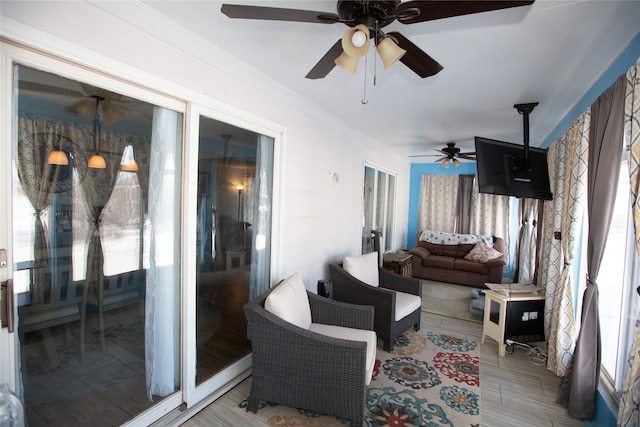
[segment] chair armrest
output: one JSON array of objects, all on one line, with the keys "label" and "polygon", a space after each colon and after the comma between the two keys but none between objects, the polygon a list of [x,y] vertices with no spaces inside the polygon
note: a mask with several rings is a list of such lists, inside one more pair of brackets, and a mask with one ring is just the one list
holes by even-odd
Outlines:
[{"label": "chair armrest", "polygon": [[385,288],[371,286],[359,280],[348,273],[338,264],[330,264],[329,266],[331,279],[333,283],[334,298],[337,300],[354,304],[371,306],[375,307],[375,314],[378,315],[380,311],[391,313],[395,313],[395,292]]},{"label": "chair armrest", "polygon": [[383,268],[379,266],[379,286],[383,288],[415,295],[420,296],[422,295],[422,282],[416,278],[405,277]]},{"label": "chair armrest", "polygon": [[312,322],[317,323],[367,330],[373,330],[374,318],[374,307],[370,306],[351,304],[332,300],[307,291],[312,315]]}]

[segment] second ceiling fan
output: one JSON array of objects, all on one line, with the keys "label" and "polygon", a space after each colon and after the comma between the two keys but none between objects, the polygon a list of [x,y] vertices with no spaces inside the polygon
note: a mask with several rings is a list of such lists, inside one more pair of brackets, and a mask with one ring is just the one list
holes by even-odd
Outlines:
[{"label": "second ceiling fan", "polygon": [[222,4],[221,12],[230,18],[300,22],[326,24],[342,23],[350,27],[341,38],[325,54],[305,77],[311,79],[323,78],[337,65],[354,73],[358,59],[367,53],[370,45],[369,38],[374,41],[376,49],[386,68],[398,60],[422,78],[433,76],[444,68],[440,64],[399,32],[384,33],[382,29],[396,20],[403,24],[410,24],[458,16],[529,5],[535,0],[511,1],[507,0],[501,1],[432,0],[422,1],[382,1],[364,0],[356,1],[338,0],[337,5],[337,13],[246,5]]},{"label": "second ceiling fan", "polygon": [[461,165],[460,159],[475,161],[476,159],[476,152],[461,152],[460,148],[456,147],[454,142],[448,142],[446,147],[435,151],[441,152],[441,155],[421,155],[409,156],[412,157],[419,157],[436,156],[440,156],[440,158],[436,159],[435,162],[442,162],[442,166],[447,169],[452,162],[456,168]]}]

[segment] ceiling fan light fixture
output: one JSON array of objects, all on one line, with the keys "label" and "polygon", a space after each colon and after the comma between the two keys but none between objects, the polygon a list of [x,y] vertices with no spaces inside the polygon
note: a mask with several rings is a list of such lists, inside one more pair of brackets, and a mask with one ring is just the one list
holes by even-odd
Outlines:
[{"label": "ceiling fan light fixture", "polygon": [[359,58],[357,57],[353,57],[349,56],[345,51],[339,57],[334,60],[335,64],[347,71],[355,74]]},{"label": "ceiling fan light fixture", "polygon": [[67,165],[69,164],[68,159],[66,155],[63,151],[59,150],[54,150],[49,154],[48,158],[47,163],[53,165]]},{"label": "ceiling fan light fixture", "polygon": [[378,44],[376,49],[383,63],[385,71],[387,69],[405,55],[406,50],[401,48],[389,37],[384,37]]},{"label": "ceiling fan light fixture", "polygon": [[369,29],[364,24],[360,24],[347,30],[343,35],[342,40],[342,47],[345,53],[351,57],[358,58],[365,55],[368,51],[370,47],[369,39],[370,35]]},{"label": "ceiling fan light fixture", "polygon": [[456,168],[460,166],[461,164],[461,163],[458,159],[454,158],[453,161],[454,165]]},{"label": "ceiling fan light fixture", "polygon": [[442,167],[446,169],[450,167],[449,166],[451,161],[451,159],[447,158],[445,159],[444,159],[442,163]]}]

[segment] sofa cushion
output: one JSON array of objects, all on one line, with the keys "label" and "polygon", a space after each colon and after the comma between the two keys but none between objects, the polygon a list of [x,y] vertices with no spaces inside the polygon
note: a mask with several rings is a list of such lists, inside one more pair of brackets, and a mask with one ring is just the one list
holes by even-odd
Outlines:
[{"label": "sofa cushion", "polygon": [[486,275],[488,272],[487,263],[481,263],[468,260],[461,258],[456,258],[454,264],[454,270],[464,272],[474,273],[477,274]]},{"label": "sofa cushion", "polygon": [[308,329],[311,324],[311,312],[307,292],[301,277],[298,273],[294,274],[280,283],[267,297],[265,303],[265,309],[275,315],[286,321],[304,329]]},{"label": "sofa cushion", "polygon": [[455,257],[444,256],[432,255],[423,260],[421,264],[425,267],[428,267],[444,269],[450,270],[454,268],[454,263]]},{"label": "sofa cushion", "polygon": [[357,279],[367,284],[375,287],[379,287],[378,254],[377,252],[373,252],[366,254],[357,256],[347,257],[344,260],[343,265],[343,269]]},{"label": "sofa cushion", "polygon": [[376,358],[377,335],[374,331],[357,329],[323,324],[316,323],[312,323],[309,328],[309,330],[326,336],[353,341],[361,341],[367,343],[366,358],[366,381],[367,385],[370,383],[372,376]]},{"label": "sofa cushion", "polygon": [[395,321],[399,321],[405,317],[421,307],[422,301],[420,296],[415,295],[397,291],[396,292],[395,320]]},{"label": "sofa cushion", "polygon": [[492,247],[484,243],[480,242],[473,247],[473,249],[463,258],[473,261],[482,263],[486,263],[487,261],[501,257],[503,254]]}]

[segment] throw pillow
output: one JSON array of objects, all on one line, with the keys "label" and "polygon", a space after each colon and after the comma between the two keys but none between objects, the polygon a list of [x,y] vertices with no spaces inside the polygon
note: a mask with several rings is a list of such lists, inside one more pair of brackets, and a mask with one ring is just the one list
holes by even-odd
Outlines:
[{"label": "throw pillow", "polygon": [[307,293],[301,277],[298,273],[294,273],[293,275],[283,281],[270,293],[265,302],[265,309],[275,315],[288,322],[305,329],[308,329],[312,322],[311,312]]},{"label": "throw pillow", "polygon": [[501,257],[503,254],[485,243],[479,241],[474,247],[464,258],[475,262],[486,263],[487,261]]},{"label": "throw pillow", "polygon": [[373,252],[358,256],[347,257],[344,259],[343,266],[344,270],[359,280],[367,284],[375,287],[379,287],[378,256],[378,252]]}]

